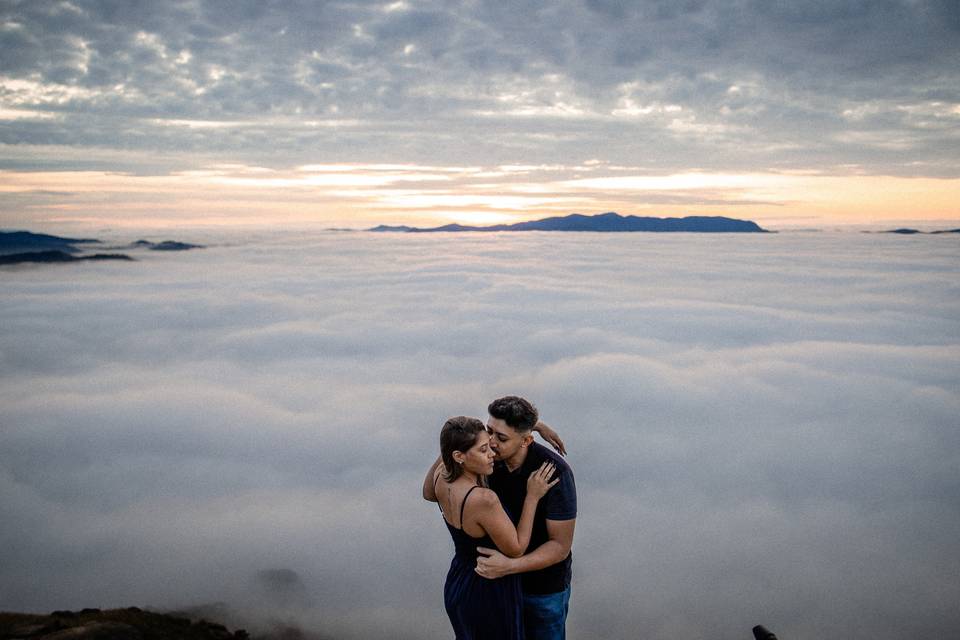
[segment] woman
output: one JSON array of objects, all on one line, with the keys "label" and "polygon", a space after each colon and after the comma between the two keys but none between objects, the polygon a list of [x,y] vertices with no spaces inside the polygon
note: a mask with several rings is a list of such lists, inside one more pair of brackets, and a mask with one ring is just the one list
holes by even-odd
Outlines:
[{"label": "woman", "polygon": [[558,480],[549,481],[554,471],[553,465],[546,463],[528,477],[526,497],[519,522],[515,528],[494,492],[484,487],[484,479],[494,471],[494,453],[489,446],[489,437],[482,422],[476,419],[460,416],[448,420],[443,426],[440,437],[442,465],[438,465],[434,473],[434,488],[445,523],[454,541],[455,553],[446,580],[444,592],[445,606],[458,640],[523,640],[522,594],[519,574],[492,580],[476,575],[477,546],[495,546],[506,555],[517,558],[524,553],[529,542],[537,503]]}]

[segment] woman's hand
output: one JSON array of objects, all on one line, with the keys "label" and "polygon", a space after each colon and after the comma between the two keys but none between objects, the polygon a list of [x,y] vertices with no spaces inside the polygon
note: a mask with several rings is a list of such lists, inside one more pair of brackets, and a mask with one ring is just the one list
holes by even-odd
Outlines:
[{"label": "woman's hand", "polygon": [[539,469],[533,472],[529,477],[527,483],[527,496],[536,498],[538,500],[544,496],[553,486],[559,482],[559,478],[554,479],[551,483],[550,479],[555,471],[555,464],[548,462],[544,462]]},{"label": "woman's hand", "polygon": [[566,456],[566,451],[565,446],[558,433],[545,423],[539,420],[532,430],[540,434],[544,441],[551,445],[559,454]]}]

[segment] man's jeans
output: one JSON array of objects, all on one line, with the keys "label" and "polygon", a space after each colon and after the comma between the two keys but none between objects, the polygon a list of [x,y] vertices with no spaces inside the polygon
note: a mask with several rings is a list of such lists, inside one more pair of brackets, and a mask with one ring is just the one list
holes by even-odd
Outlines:
[{"label": "man's jeans", "polygon": [[563,591],[550,594],[524,594],[524,616],[525,636],[526,640],[565,640],[565,623],[569,607],[570,587]]}]

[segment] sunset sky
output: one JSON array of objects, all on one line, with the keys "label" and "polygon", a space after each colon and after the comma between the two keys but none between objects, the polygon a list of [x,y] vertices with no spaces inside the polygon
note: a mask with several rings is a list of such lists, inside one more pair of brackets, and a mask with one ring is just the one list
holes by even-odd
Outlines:
[{"label": "sunset sky", "polygon": [[954,0],[859,2],[682,1],[433,2],[93,1],[0,0],[0,228],[53,227],[75,223],[140,226],[203,224],[369,226],[375,224],[496,223],[578,212],[666,216],[721,215],[752,219],[767,227],[960,221],[960,6]]}]

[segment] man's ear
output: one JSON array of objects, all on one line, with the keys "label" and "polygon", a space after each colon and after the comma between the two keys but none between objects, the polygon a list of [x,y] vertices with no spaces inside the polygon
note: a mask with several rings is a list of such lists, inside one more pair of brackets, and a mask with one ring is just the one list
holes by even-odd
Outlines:
[{"label": "man's ear", "polygon": [[521,447],[528,447],[534,440],[533,434],[529,432],[522,436],[521,441]]}]

